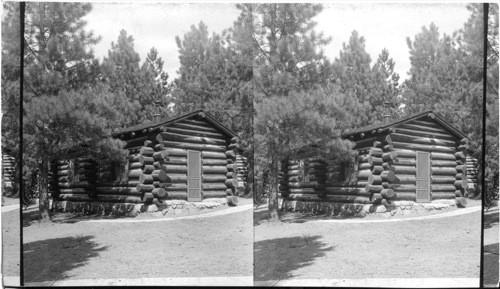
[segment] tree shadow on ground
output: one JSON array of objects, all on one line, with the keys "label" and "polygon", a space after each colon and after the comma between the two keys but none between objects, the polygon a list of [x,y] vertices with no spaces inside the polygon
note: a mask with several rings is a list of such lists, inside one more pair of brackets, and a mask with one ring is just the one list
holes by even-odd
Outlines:
[{"label": "tree shadow on ground", "polygon": [[483,274],[483,281],[485,285],[497,285],[499,281],[499,243],[489,244],[491,245],[484,246],[484,250],[483,261],[484,261],[483,268],[484,269]]},{"label": "tree shadow on ground", "polygon": [[[340,214],[336,216],[332,216],[331,214],[323,214],[308,212],[288,212],[280,211],[280,218],[281,222],[286,223],[305,223],[310,221],[330,219],[334,220],[334,219],[338,220],[345,219],[362,219],[362,217]],[[269,213],[267,209],[262,209],[254,212],[254,226],[257,226],[268,221],[270,217]]]},{"label": "tree shadow on ground", "polygon": [[495,213],[491,213],[489,214],[485,213],[484,216],[484,227],[482,228],[487,229],[491,228],[494,226],[498,226],[499,220],[499,213],[497,212]]},{"label": "tree shadow on ground", "polygon": [[72,237],[58,238],[38,241],[27,243],[23,245],[24,273],[25,282],[40,282],[44,281],[61,280],[72,276],[67,274],[71,270],[85,265],[87,261],[98,256],[100,252],[107,250],[106,246],[101,247],[92,240],[94,236],[78,236]]},{"label": "tree shadow on ground", "polygon": [[[120,215],[114,215],[90,214],[81,213],[61,212],[51,212],[50,214],[52,223],[64,223],[71,224],[76,223],[82,221],[90,220],[107,219],[132,219],[135,217]],[[23,227],[27,227],[40,222],[40,213],[37,209],[23,212]]]},{"label": "tree shadow on ground", "polygon": [[328,246],[319,240],[322,236],[314,236],[305,235],[301,236],[281,238],[259,241],[254,243],[254,277],[256,281],[279,280],[293,278],[293,271],[303,267],[310,266],[315,260],[324,256],[326,251],[335,250],[334,246]]}]

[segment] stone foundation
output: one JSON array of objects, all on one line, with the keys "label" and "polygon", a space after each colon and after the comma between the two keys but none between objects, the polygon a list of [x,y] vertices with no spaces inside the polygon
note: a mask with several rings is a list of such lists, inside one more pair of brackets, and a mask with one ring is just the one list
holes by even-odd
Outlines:
[{"label": "stone foundation", "polygon": [[455,200],[435,200],[429,203],[418,203],[410,201],[394,201],[392,205],[387,207],[381,204],[362,204],[344,203],[301,201],[280,200],[279,207],[281,210],[295,212],[304,212],[318,214],[324,214],[329,216],[346,217],[365,217],[370,214],[380,215],[386,217],[398,216],[415,215],[435,210],[445,210],[456,206]]},{"label": "stone foundation", "polygon": [[212,198],[210,199],[205,199],[201,202],[189,202],[182,200],[165,200],[159,207],[155,204],[118,203],[106,202],[87,202],[65,201],[53,201],[51,205],[51,210],[54,212],[71,212],[89,214],[98,214],[104,216],[125,216],[134,217],[141,213],[151,213],[157,215],[164,215],[168,213],[177,214],[188,211],[196,211],[215,208],[221,206],[226,206],[227,202],[226,198]]}]

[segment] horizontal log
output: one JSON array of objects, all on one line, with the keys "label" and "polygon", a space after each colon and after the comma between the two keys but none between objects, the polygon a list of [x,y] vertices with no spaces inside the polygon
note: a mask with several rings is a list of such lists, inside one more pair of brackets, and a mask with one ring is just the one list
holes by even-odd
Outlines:
[{"label": "horizontal log", "polygon": [[393,171],[397,174],[407,174],[412,175],[416,174],[416,169],[415,167],[407,166],[394,165],[390,168],[393,168]]},{"label": "horizontal log", "polygon": [[371,203],[370,198],[366,196],[332,195],[328,195],[323,198],[319,198],[316,194],[296,194],[290,193],[287,199],[289,200],[310,201],[327,202],[350,203],[369,204]]},{"label": "horizontal log", "polygon": [[382,201],[383,198],[381,194],[379,193],[373,193],[370,198],[370,200],[373,204],[374,203]]},{"label": "horizontal log", "polygon": [[376,166],[372,166],[371,171],[372,174],[374,175],[378,175],[384,171],[384,170],[383,166],[379,165],[374,165]]},{"label": "horizontal log", "polygon": [[139,162],[130,162],[129,165],[129,169],[132,170],[138,169],[142,169],[143,165]]},{"label": "horizontal log", "polygon": [[454,141],[455,139],[454,137],[449,134],[445,134],[434,132],[424,131],[420,130],[410,129],[403,127],[398,127],[397,132],[398,133],[409,135],[413,135],[415,136],[432,138],[445,141]]},{"label": "horizontal log", "polygon": [[221,134],[220,133],[217,129],[214,128],[201,125],[190,124],[186,123],[176,122],[178,123],[172,123],[168,129],[168,131],[171,131],[171,127],[176,128],[183,128],[191,130],[203,132],[217,133]]},{"label": "horizontal log", "polygon": [[359,140],[355,142],[355,147],[354,145],[353,149],[356,149],[368,147],[373,147],[373,143],[378,140],[378,137],[376,136],[374,137],[372,137]]},{"label": "horizontal log", "polygon": [[203,144],[187,143],[181,142],[167,141],[163,141],[164,146],[169,147],[184,149],[191,150],[199,150],[217,152],[223,152],[227,151],[225,146],[213,145]]},{"label": "horizontal log", "polygon": [[188,136],[191,136],[206,137],[214,139],[225,140],[225,137],[219,132],[211,133],[213,132],[200,131],[192,129],[184,128],[172,127],[170,127],[166,130],[169,132],[176,133]]},{"label": "horizontal log", "polygon": [[225,166],[227,163],[227,159],[202,159],[202,165],[213,165],[211,166],[217,165],[221,165]]},{"label": "horizontal log", "polygon": [[153,201],[154,197],[155,196],[151,193],[147,192],[148,193],[144,193],[142,197],[142,201],[145,203],[151,203]]},{"label": "horizontal log", "polygon": [[452,154],[456,152],[455,148],[451,147],[442,146],[428,145],[423,145],[410,143],[394,142],[392,144],[395,149],[405,149],[422,151],[427,152],[449,153]]},{"label": "horizontal log", "polygon": [[444,199],[455,199],[455,193],[454,191],[452,192],[432,192],[431,195],[431,200]]},{"label": "horizontal log", "polygon": [[361,170],[363,171],[358,171],[358,176],[357,174],[358,179],[368,179],[370,175],[372,175],[371,171],[369,170]]},{"label": "horizontal log", "polygon": [[225,159],[227,158],[224,152],[220,152],[206,151],[202,151],[201,156],[202,154],[202,159]]},{"label": "horizontal log", "polygon": [[238,169],[236,164],[227,164],[226,167],[228,171],[236,171]]},{"label": "horizontal log", "polygon": [[382,183],[382,177],[377,175],[370,175],[368,179],[368,183],[371,185],[381,185]]},{"label": "horizontal log", "polygon": [[227,194],[225,190],[219,190],[209,191],[203,190],[202,193],[203,199],[210,198],[224,198],[228,195]]},{"label": "horizontal log", "polygon": [[202,183],[202,189],[205,190],[225,190],[227,187],[225,183]]},{"label": "horizontal log", "polygon": [[[209,182],[207,183],[214,182],[224,182],[227,180],[228,180],[227,176],[223,174],[219,174],[221,175],[202,175],[202,182]],[[236,179],[231,177],[230,179]]]},{"label": "horizontal log", "polygon": [[150,192],[156,187],[152,184],[139,184],[136,186],[136,190],[140,192]]},{"label": "horizontal log", "polygon": [[289,189],[290,193],[297,194],[315,194],[316,192],[317,191],[313,188],[291,188]]},{"label": "horizontal log", "polygon": [[167,174],[176,173],[182,173],[186,174],[187,172],[187,166],[181,165],[162,165],[162,170],[164,170]]},{"label": "horizontal log", "polygon": [[440,167],[431,167],[431,174],[434,175],[445,175],[454,176],[457,174],[457,170],[456,168]]},{"label": "horizontal log", "polygon": [[373,185],[369,184],[365,186],[365,191],[371,193],[379,193],[385,188],[381,185]]},{"label": "horizontal log", "polygon": [[159,198],[159,199],[163,198],[167,196],[167,193],[165,189],[163,188],[156,188],[151,191],[151,192],[155,198]]},{"label": "horizontal log", "polygon": [[381,156],[383,161],[385,162],[392,161],[398,157],[398,155],[397,151],[391,151],[389,152],[383,153]]},{"label": "horizontal log", "polygon": [[358,166],[358,170],[367,170],[371,169],[372,166],[368,163],[367,162],[365,163],[360,163]]},{"label": "horizontal log", "polygon": [[147,156],[140,155],[138,159],[139,163],[142,163],[140,164],[144,166],[147,165],[153,165],[154,161],[155,160],[151,157],[147,157]]},{"label": "horizontal log", "polygon": [[442,167],[454,167],[458,164],[457,163],[456,161],[446,160],[431,160],[431,166]]},{"label": "horizontal log", "polygon": [[416,157],[416,152],[414,150],[406,149],[398,149],[397,151],[398,155],[398,159],[405,158],[415,159]]},{"label": "horizontal log", "polygon": [[187,181],[187,174],[179,174],[167,173],[167,179],[165,183],[186,183]]},{"label": "horizontal log", "polygon": [[132,187],[96,187],[97,194],[108,195],[140,195],[143,193]]},{"label": "horizontal log", "polygon": [[57,197],[58,200],[67,201],[71,201],[88,202],[93,200],[86,194],[64,194],[60,193]]},{"label": "horizontal log", "polygon": [[383,162],[382,158],[378,158],[369,156],[367,159],[369,164],[373,166],[381,166]]},{"label": "horizontal log", "polygon": [[386,137],[386,141],[389,143],[393,143],[394,141],[399,142],[414,143],[416,144],[431,145],[446,146],[455,147],[456,145],[455,141],[449,140],[430,137],[424,137],[412,135],[396,133],[392,133],[394,134],[391,134]]},{"label": "horizontal log", "polygon": [[455,182],[456,181],[455,177],[447,176],[431,176],[431,183],[434,184],[451,184]]},{"label": "horizontal log", "polygon": [[165,182],[169,181],[168,180],[167,174],[165,170],[156,170],[152,172],[151,175],[154,181]]},{"label": "horizontal log", "polygon": [[285,184],[291,188],[315,188],[318,186],[317,182],[289,182]]},{"label": "horizontal log", "polygon": [[170,184],[166,184],[162,187],[168,192],[173,191],[183,191],[187,192],[188,185],[185,183],[168,183]]},{"label": "horizontal log", "polygon": [[186,200],[187,202],[188,194],[187,196],[187,191],[180,191],[170,192],[171,191],[167,192],[167,196],[160,199],[177,200]]},{"label": "horizontal log", "polygon": [[60,188],[85,188],[92,184],[91,183],[85,182],[74,183],[64,182],[60,182],[56,185]]},{"label": "horizontal log", "polygon": [[151,175],[143,174],[139,176],[139,184],[152,184],[154,180],[153,176]]},{"label": "horizontal log", "polygon": [[62,194],[86,194],[87,192],[85,188],[77,187],[79,188],[60,188],[59,191]]},{"label": "horizontal log", "polygon": [[397,191],[396,194],[396,198],[395,196],[394,200],[399,200],[412,201],[416,202],[416,196],[415,192],[401,192]]},{"label": "horizontal log", "polygon": [[430,156],[431,160],[441,160],[456,161],[456,157],[451,153],[447,153],[431,152]]},{"label": "horizontal log", "polygon": [[154,149],[150,147],[144,146],[140,148],[139,153],[141,155],[149,157],[152,157],[154,153]]},{"label": "horizontal log", "polygon": [[446,192],[448,191],[453,192],[457,189],[453,184],[449,185],[445,184],[440,184],[434,185],[435,184],[431,185],[431,192],[438,192],[438,191],[442,192]]},{"label": "horizontal log", "polygon": [[[187,151],[188,150],[184,149],[169,148],[164,150],[165,151],[168,153],[168,157],[187,157]],[[202,154],[203,156],[203,153]]]},{"label": "horizontal log", "polygon": [[205,174],[226,174],[229,170],[224,166],[202,166],[202,173]]},{"label": "horizontal log", "polygon": [[380,176],[384,182],[392,182],[396,181],[396,175],[394,171],[392,170],[388,170],[390,171],[385,171],[380,174]]},{"label": "horizontal log", "polygon": [[[158,142],[168,141],[187,142],[191,143],[206,144],[221,145],[225,146],[226,145],[226,141],[222,139],[218,138],[214,138],[197,136],[188,135],[171,132],[166,131],[168,132],[164,132],[160,133],[162,141]],[[158,141],[158,136],[157,139]]]},{"label": "horizontal log", "polygon": [[397,196],[396,192],[392,189],[388,188],[380,191],[381,196],[386,199],[392,199],[396,197]]},{"label": "horizontal log", "polygon": [[164,150],[160,151],[158,151],[153,153],[152,156],[155,161],[166,161],[169,155],[168,151]]},{"label": "horizontal log", "polygon": [[325,189],[326,195],[342,195],[363,196],[368,196],[371,194],[366,192],[365,192],[364,188],[354,187],[331,187],[327,186]]},{"label": "horizontal log", "polygon": [[382,157],[383,153],[383,152],[381,148],[371,147],[369,150],[368,154],[369,156],[378,157]]},{"label": "horizontal log", "polygon": [[415,175],[397,174],[396,175],[396,182],[402,184],[415,184],[416,182],[416,177]]}]

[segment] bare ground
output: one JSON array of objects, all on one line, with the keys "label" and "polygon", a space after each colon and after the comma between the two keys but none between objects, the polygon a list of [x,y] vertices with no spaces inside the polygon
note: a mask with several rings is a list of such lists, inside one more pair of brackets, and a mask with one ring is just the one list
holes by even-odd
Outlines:
[{"label": "bare ground", "polygon": [[484,250],[483,261],[484,263],[483,280],[485,286],[498,287],[499,281],[499,233],[499,214],[498,207],[493,211],[489,211],[484,213]]},{"label": "bare ground", "polygon": [[252,210],[221,216],[177,221],[145,223],[95,223],[81,222],[74,216],[71,222],[57,222],[46,224],[31,221],[26,223],[24,229],[24,248],[25,282],[72,279],[115,278],[193,277],[242,276],[252,276]]},{"label": "bare ground", "polygon": [[255,234],[254,252],[255,268],[254,275],[256,281],[291,279],[312,279],[333,278],[338,279],[365,278],[438,278],[442,277],[479,278],[480,254],[480,233],[481,227],[480,212],[439,219],[384,223],[366,223],[352,224],[311,222],[311,216],[299,217],[297,220],[285,213],[285,222],[275,223],[267,221],[267,210],[260,210],[254,214]]},{"label": "bare ground", "polygon": [[2,213],[2,270],[3,276],[20,276],[20,260],[21,256],[20,247],[20,219],[19,210],[14,210],[16,211],[11,211]]}]

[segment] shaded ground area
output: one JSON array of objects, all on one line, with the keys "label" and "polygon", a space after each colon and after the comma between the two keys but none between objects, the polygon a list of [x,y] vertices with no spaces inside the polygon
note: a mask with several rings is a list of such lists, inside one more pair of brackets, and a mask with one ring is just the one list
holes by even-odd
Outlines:
[{"label": "shaded ground area", "polygon": [[288,222],[274,223],[266,221],[267,209],[255,213],[255,239],[254,250],[255,268],[254,275],[256,281],[288,279],[311,279],[334,278],[338,279],[377,278],[479,278],[480,254],[480,233],[481,227],[480,212],[439,219],[385,223],[366,223],[354,224],[303,222]]},{"label": "shaded ground area", "polygon": [[[2,268],[3,276],[19,276],[20,274],[19,268],[20,260],[20,221],[19,210],[10,211],[2,213]],[[5,205],[19,204],[19,199],[15,199],[4,197],[5,201]]]},{"label": "shaded ground area", "polygon": [[118,278],[188,277],[229,276],[252,276],[252,211],[248,210],[243,212],[214,217],[178,221],[147,223],[89,223],[85,222],[44,224],[32,221],[24,229],[25,265],[25,282],[70,279]]},{"label": "shaded ground area", "polygon": [[[335,220],[349,219],[372,220],[384,220],[389,218],[380,214],[369,214],[365,217],[340,216],[333,216],[326,214],[321,214],[309,212],[289,212],[280,211],[280,218],[283,223],[304,223],[317,220],[326,220],[330,219]],[[425,211],[421,210],[416,214],[413,213],[405,216],[398,215],[389,217],[391,219],[401,219],[412,218],[418,216],[424,216],[440,214],[461,209],[454,207],[450,207],[445,209]],[[258,225],[262,222],[266,223],[269,216],[267,208],[267,204],[261,204],[258,209],[254,210],[254,225]],[[481,201],[477,200],[467,199],[467,207],[481,206]]]},{"label": "shaded ground area", "polygon": [[498,206],[492,210],[484,213],[484,255],[483,259],[484,263],[484,273],[483,282],[485,286],[497,286],[499,281],[499,233],[499,213]]}]

